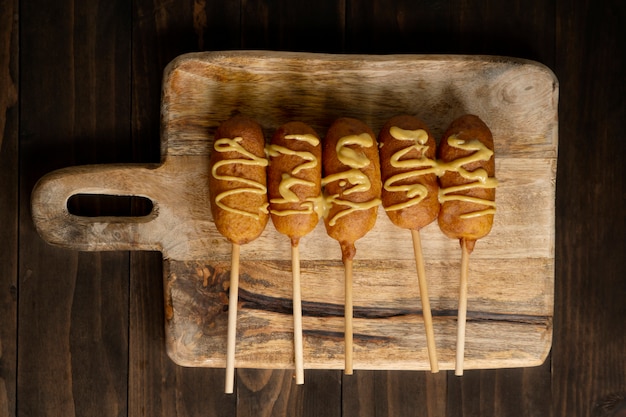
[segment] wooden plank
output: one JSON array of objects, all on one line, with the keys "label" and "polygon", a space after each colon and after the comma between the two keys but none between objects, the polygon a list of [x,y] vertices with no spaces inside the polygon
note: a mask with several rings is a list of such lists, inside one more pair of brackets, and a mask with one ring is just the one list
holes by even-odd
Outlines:
[{"label": "wooden plank", "polygon": [[242,6],[240,1],[221,2],[217,1],[198,0],[194,2],[193,11],[193,27],[198,39],[197,51],[209,50],[219,50],[240,49],[242,40],[241,31],[241,12]]},{"label": "wooden plank", "polygon": [[[29,2],[21,5],[21,63],[26,70],[21,72],[20,111],[21,140],[20,159],[20,205],[19,222],[20,256],[17,396],[19,400],[17,415],[126,415],[127,399],[127,367],[128,253],[82,254],[54,249],[38,238],[32,223],[29,200],[35,181],[45,173],[62,166],[119,160],[128,152],[129,124],[129,50],[124,41],[130,28],[126,5],[121,2],[98,3],[65,1],[48,4]],[[105,201],[96,205],[109,209]]]},{"label": "wooden plank", "polygon": [[5,134],[5,128],[8,117],[6,113],[11,108],[17,103],[18,94],[17,79],[17,64],[15,59],[17,56],[17,1],[12,1],[5,5],[0,12],[0,22],[2,29],[0,32],[0,62],[2,65],[0,68],[0,91],[4,91],[0,98],[0,150]]},{"label": "wooden plank", "polygon": [[[562,109],[562,137],[567,139],[568,146],[562,147],[559,157],[568,162],[558,174],[559,186],[557,193],[557,239],[556,256],[560,260],[556,283],[555,337],[557,341],[553,350],[553,388],[555,415],[611,415],[618,402],[626,397],[626,334],[624,330],[626,283],[624,279],[626,243],[626,213],[624,202],[626,187],[623,162],[626,157],[626,149],[621,138],[623,121],[626,117],[624,73],[626,73],[625,39],[626,31],[621,23],[626,16],[624,4],[617,1],[605,2],[601,5],[590,1],[558,1],[558,28],[556,69],[569,88],[564,91],[563,101],[572,104]],[[577,71],[568,71],[575,64]]]},{"label": "wooden plank", "polygon": [[[179,367],[167,356],[164,334],[163,260],[161,253],[133,251],[130,256],[129,373],[128,416],[194,416],[205,415],[230,417],[236,414],[236,397],[223,395],[224,370],[215,369],[199,369]],[[229,10],[236,2],[208,2],[174,3],[167,1],[134,1],[132,5],[133,24],[132,39],[132,66],[133,82],[131,94],[133,98],[132,117],[133,161],[143,163],[158,163],[161,157],[159,121],[163,70],[169,61],[177,55],[203,47],[215,47],[232,41],[231,37],[214,30],[215,23],[228,26],[233,22],[238,24],[238,14],[221,14],[225,9]],[[136,205],[132,208],[139,211],[144,208]]]},{"label": "wooden plank", "polygon": [[447,403],[447,409],[448,415],[464,415],[537,417],[551,415],[551,364],[547,362],[538,367],[519,369],[506,369],[495,371],[482,371],[468,372],[461,378],[450,375],[448,384]]},{"label": "wooden plank", "polygon": [[241,5],[241,42],[237,49],[260,49],[273,50],[341,53],[345,51],[345,15],[346,1],[320,0],[313,2],[297,2],[285,0],[279,1],[255,0],[242,0]]},{"label": "wooden plank", "polygon": [[[185,52],[184,48],[193,48],[187,36],[184,42],[173,42],[172,38],[158,35],[167,32],[172,27],[189,27],[187,19],[190,15],[184,6],[171,7],[167,3],[145,4],[137,1],[135,9],[136,28],[134,32],[135,44],[140,46],[135,49],[133,66],[135,85],[133,92],[139,105],[135,106],[133,111],[134,127],[134,139],[137,151],[135,157],[137,161],[157,160],[152,151],[158,143],[158,125],[150,125],[150,120],[159,120],[161,72],[155,72],[153,68],[164,68],[168,61],[178,54]],[[223,400],[220,396],[205,396],[211,386],[219,386],[219,392],[223,385],[222,370],[197,370],[178,367],[170,361],[150,360],[151,367],[143,366],[144,361],[131,360],[131,387],[142,387],[143,391],[133,390],[130,397],[131,410],[152,410],[151,415],[172,415],[173,408],[184,410],[200,407],[204,409],[213,409],[214,415],[232,415],[235,406],[232,400]],[[203,2],[194,2],[193,17],[194,30],[198,40],[197,48],[220,49],[237,48],[241,42],[239,12],[239,2]],[[144,326],[156,323],[145,323],[132,312],[131,319],[132,334],[131,343],[131,357],[147,356],[154,358],[164,354],[165,345],[157,346],[153,343],[145,344],[133,342],[140,340]],[[149,261],[156,258],[140,252],[131,254],[131,272],[133,279],[142,280],[146,274],[145,269],[150,267]],[[160,302],[162,310],[162,297],[143,297],[141,293],[133,297],[140,305],[139,309],[155,309]],[[184,384],[186,394],[181,398],[178,392],[171,391],[177,385],[168,383],[163,387],[164,381],[157,377],[162,374],[175,375],[179,384]],[[317,392],[321,389],[326,390],[329,386],[322,375],[318,384],[313,380],[309,381],[309,387],[318,387]],[[248,379],[253,377],[255,371],[249,370]],[[278,398],[288,398],[287,391]],[[132,286],[133,291],[144,286]],[[221,380],[216,385],[216,375]],[[158,323],[162,326],[162,314]],[[155,376],[154,380],[150,377],[153,371]],[[305,410],[316,410],[308,406]],[[308,402],[317,403],[313,399]]]},{"label": "wooden plank", "polygon": [[[451,15],[453,34],[449,39],[457,50],[469,53],[509,54],[539,61],[554,69],[555,37],[555,2],[537,1],[533,2],[523,1],[501,2],[493,1],[481,3],[481,8],[465,0],[457,2],[457,12]],[[545,362],[541,367],[487,371],[469,372],[462,378],[451,377],[448,387],[448,415],[523,416],[552,416],[551,374],[550,357]],[[559,108],[564,100],[559,100]],[[558,159],[560,167],[562,159]]]},{"label": "wooden plank", "polygon": [[128,415],[163,416],[192,415],[233,416],[236,408],[236,396],[226,396],[221,392],[223,385],[223,370],[186,368],[175,365],[165,352],[163,319],[164,313],[162,278],[163,270],[161,254],[154,253],[138,253],[134,255],[131,263],[133,276],[130,301],[129,404]]},{"label": "wooden plank", "polygon": [[347,11],[346,44],[348,53],[379,54],[402,53],[431,53],[435,54],[450,53],[458,53],[458,48],[451,41],[455,39],[455,31],[459,29],[454,24],[453,18],[458,12],[458,2],[452,1],[445,2],[430,0],[423,1],[416,3],[410,0],[398,0],[391,2],[375,0],[371,0],[367,2],[349,2]]},{"label": "wooden plank", "polygon": [[17,101],[18,81],[18,21],[16,17],[18,8],[18,1],[7,1],[0,10],[0,188],[0,318],[0,381],[0,416],[15,417],[17,404],[16,392],[17,358],[17,328],[18,226],[18,111]]},{"label": "wooden plank", "polygon": [[451,18],[454,29],[454,41],[457,49],[466,53],[480,54],[484,53],[497,55],[510,53],[515,50],[515,56],[536,60],[552,67],[555,56],[555,36],[557,27],[554,23],[557,1],[530,1],[517,0],[505,2],[490,1],[483,3],[478,8],[472,1],[460,0],[456,3],[457,10]]},{"label": "wooden plank", "polygon": [[307,371],[304,385],[295,385],[293,378],[293,373],[282,370],[258,369],[238,369],[237,374],[237,394],[239,401],[236,415],[240,417],[251,416],[283,416],[287,415],[296,417],[313,416],[340,416],[341,392],[341,374],[337,371],[323,371],[319,370]]},{"label": "wooden plank", "polygon": [[[340,53],[345,51],[345,0],[320,0],[312,2],[289,1],[245,0],[241,2],[239,44],[235,49],[256,49]],[[243,404],[250,402],[269,415],[280,415],[279,411],[273,411],[273,402],[293,404],[288,411],[288,415],[297,416],[307,415],[316,416],[339,416],[341,411],[341,389],[337,371],[307,370],[305,377],[305,386],[281,391],[277,399],[260,406],[256,397],[265,393],[268,389],[264,389],[257,393],[249,390],[247,385],[241,385],[242,378],[238,379],[238,392]],[[286,381],[291,381],[293,374],[292,370],[275,370],[268,375],[267,371],[242,370],[238,373],[245,372],[247,381],[259,381],[266,387],[280,386]],[[238,416],[256,416],[261,413],[252,407],[239,407]],[[228,48],[213,48],[217,50]]]},{"label": "wooden plank", "polygon": [[432,417],[446,415],[516,416],[543,416],[551,403],[550,378],[551,368],[549,362],[538,367],[518,369],[467,371],[461,378],[445,371],[435,374],[406,371],[359,371],[352,377],[344,377],[344,415],[349,416],[369,417],[389,413],[410,417]]},{"label": "wooden plank", "polygon": [[434,374],[426,372],[400,371],[357,371],[353,377],[344,376],[342,415],[354,417],[373,417],[381,415],[400,415],[404,417],[412,417],[456,415],[447,412],[446,393],[448,382],[448,372],[441,372]]},{"label": "wooden plank", "polygon": [[137,1],[132,3],[132,73],[133,83],[131,92],[133,125],[132,123],[133,162],[159,162],[165,150],[160,148],[158,123],[160,112],[160,96],[163,71],[168,62],[184,52],[195,51],[198,45],[204,42],[199,27],[194,29],[194,6],[189,2],[180,3],[163,0],[154,1]]},{"label": "wooden plank", "polygon": [[[457,10],[448,17],[452,30],[451,36],[444,36],[456,51],[470,53],[509,54],[539,61],[553,68],[555,47],[553,40],[555,36],[555,2],[546,2],[542,1],[484,2],[479,8],[471,2],[459,1],[456,5]],[[549,358],[543,366],[532,368],[469,372],[462,378],[451,377],[448,387],[448,415],[466,415],[548,416],[552,414],[550,381],[552,377]],[[520,30],[521,26],[528,30]]]}]

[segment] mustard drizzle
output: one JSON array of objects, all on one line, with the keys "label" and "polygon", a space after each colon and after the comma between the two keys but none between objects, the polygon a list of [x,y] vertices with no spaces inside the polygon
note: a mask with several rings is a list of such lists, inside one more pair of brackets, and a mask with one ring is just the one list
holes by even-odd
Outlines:
[{"label": "mustard drizzle", "polygon": [[[447,201],[462,201],[485,205],[491,208],[462,214],[459,218],[466,219],[495,213],[495,201],[475,197],[453,194],[475,188],[496,188],[498,183],[496,179],[488,176],[487,172],[481,168],[471,171],[464,170],[463,165],[481,161],[488,161],[494,153],[478,140],[465,141],[460,139],[455,135],[450,136],[447,141],[450,146],[467,151],[475,151],[471,155],[448,162],[429,159],[424,156],[428,149],[427,143],[428,135],[423,129],[411,130],[405,130],[394,126],[390,128],[390,133],[393,138],[399,140],[412,141],[412,144],[394,153],[391,159],[391,165],[396,168],[416,168],[413,170],[398,174],[391,177],[384,183],[385,190],[392,192],[405,192],[409,200],[385,208],[386,211],[400,210],[420,203],[427,195],[428,189],[420,183],[395,186],[393,184],[407,179],[433,173],[440,177],[447,171],[457,172],[464,178],[474,182],[439,189],[438,199],[441,204]],[[410,159],[401,159],[412,150],[420,152],[421,157]]]},{"label": "mustard drizzle", "polygon": [[[336,145],[336,151],[339,161],[352,169],[329,175],[322,179],[322,187],[339,180],[339,185],[343,187],[349,183],[352,186],[344,191],[342,195],[349,195],[358,192],[365,192],[371,189],[371,182],[368,176],[360,170],[368,166],[371,162],[363,152],[346,146],[351,145],[358,145],[362,147],[370,147],[374,146],[374,139],[368,133],[364,133],[357,135],[350,135],[340,138]],[[329,226],[334,226],[338,219],[360,210],[367,210],[378,206],[382,201],[378,198],[363,202],[353,202],[349,200],[342,199],[339,193],[332,195],[326,195],[324,199],[326,217],[330,207],[334,204],[349,207],[335,214],[329,221]]]},{"label": "mustard drizzle", "polygon": [[251,212],[224,204],[221,200],[227,197],[244,193],[250,193],[262,195],[267,193],[267,187],[259,182],[244,178],[228,175],[221,175],[216,172],[220,167],[231,164],[240,164],[250,166],[257,166],[264,167],[268,165],[268,159],[259,157],[248,151],[239,143],[243,141],[243,137],[237,137],[233,138],[222,138],[215,141],[214,146],[214,150],[221,153],[228,152],[236,152],[242,155],[244,158],[227,159],[218,161],[213,165],[211,173],[216,180],[241,182],[248,187],[231,189],[218,194],[215,198],[216,205],[226,211],[237,214],[253,218],[258,221],[262,218],[260,213],[268,214],[268,203],[261,204],[256,212]]},{"label": "mustard drizzle", "polygon": [[485,205],[492,208],[470,212],[460,215],[460,219],[467,219],[495,213],[496,202],[482,198],[453,194],[454,193],[467,190],[474,188],[496,188],[498,184],[496,178],[488,176],[487,171],[481,168],[472,171],[468,171],[461,166],[480,161],[487,161],[493,156],[493,151],[486,147],[483,143],[478,140],[465,141],[459,138],[455,135],[451,135],[447,141],[450,146],[460,149],[475,152],[470,155],[446,163],[442,163],[442,168],[448,171],[454,171],[460,174],[463,178],[474,181],[470,183],[444,188],[440,188],[438,196],[440,203],[451,201],[462,201]]},{"label": "mustard drizzle", "polygon": [[[271,144],[266,147],[267,152],[269,156],[276,157],[280,155],[291,155],[300,157],[304,162],[296,167],[289,173],[283,173],[281,177],[281,181],[279,185],[279,193],[282,198],[274,199],[270,199],[270,204],[278,204],[299,203],[302,209],[280,210],[270,207],[270,213],[280,216],[285,216],[299,214],[312,214],[316,209],[317,197],[308,198],[301,202],[298,197],[290,188],[296,185],[302,185],[312,187],[316,187],[314,182],[295,177],[295,175],[303,170],[316,168],[319,163],[317,159],[311,152],[305,151],[296,151],[280,145]],[[290,135],[286,135],[284,139],[304,141],[313,146],[319,145],[319,139],[313,135],[309,134],[294,134]]]},{"label": "mustard drizzle", "polygon": [[[389,131],[392,137],[397,140],[412,142],[410,145],[394,153],[391,158],[390,162],[393,167],[398,168],[410,168],[414,170],[394,175],[386,180],[384,184],[384,189],[390,192],[405,192],[409,200],[391,206],[385,207],[385,211],[394,211],[404,209],[418,204],[425,199],[428,194],[428,190],[424,185],[419,183],[402,185],[393,185],[394,183],[415,177],[430,174],[439,174],[437,161],[427,158],[425,155],[429,148],[426,144],[428,140],[428,134],[424,129],[408,130],[402,129],[396,126],[392,126]],[[420,156],[416,158],[408,159],[402,159],[413,150],[418,151]]]},{"label": "mustard drizzle", "polygon": [[[474,151],[471,155],[448,162],[426,158],[428,134],[422,129],[406,130],[393,126],[389,133],[397,140],[414,141],[410,145],[393,154],[391,160],[391,165],[397,168],[415,168],[417,169],[392,176],[384,184],[384,188],[391,192],[407,192],[408,201],[387,207],[387,211],[397,210],[418,204],[427,196],[428,190],[421,184],[394,186],[396,182],[421,175],[434,174],[441,176],[447,171],[457,172],[464,178],[474,182],[439,189],[438,199],[440,203],[451,201],[462,201],[485,205],[491,208],[463,214],[462,219],[472,218],[495,213],[495,201],[475,197],[453,194],[474,188],[496,188],[498,181],[483,169],[468,171],[461,166],[475,162],[489,160],[494,153],[478,140],[463,141],[453,134],[447,141],[450,146],[460,149]],[[244,158],[217,161],[212,168],[212,176],[218,180],[239,182],[248,186],[222,192],[215,197],[215,203],[224,210],[260,220],[260,213],[268,213],[269,202],[258,207],[258,212],[251,212],[228,206],[221,201],[226,197],[242,193],[267,194],[267,187],[259,182],[234,176],[217,174],[217,170],[222,166],[229,164],[239,164],[253,166],[268,166],[268,160],[253,154],[241,146],[242,137],[234,138],[222,138],[215,141],[214,148],[216,152],[239,152]],[[371,163],[364,153],[347,146],[355,144],[364,147],[371,147],[374,143],[372,137],[366,133],[342,137],[338,142],[336,148],[338,159],[351,170],[329,175],[322,179],[322,186],[339,180],[342,187],[349,183],[351,187],[344,191],[344,195],[371,190],[371,181],[360,169],[367,167]],[[339,212],[329,221],[329,225],[334,226],[338,219],[359,210],[367,210],[380,204],[381,200],[377,198],[364,202],[354,202],[340,198],[339,194],[308,198],[300,203],[303,210],[269,210],[274,214],[282,216],[294,214],[309,214],[315,211],[326,217],[330,207],[335,204],[349,207]],[[294,177],[299,171],[315,168],[319,162],[312,153],[304,151],[294,151],[280,145],[269,145],[266,149],[270,156],[277,156],[281,154],[300,156],[305,162],[295,167],[290,174],[284,173],[278,188],[282,198],[269,200],[272,204],[291,203],[300,201],[291,188],[296,185],[315,186],[313,182]],[[306,141],[316,147],[319,143],[319,139],[312,135],[288,135],[284,138]],[[421,157],[409,159],[402,158],[412,150],[420,151]]]}]

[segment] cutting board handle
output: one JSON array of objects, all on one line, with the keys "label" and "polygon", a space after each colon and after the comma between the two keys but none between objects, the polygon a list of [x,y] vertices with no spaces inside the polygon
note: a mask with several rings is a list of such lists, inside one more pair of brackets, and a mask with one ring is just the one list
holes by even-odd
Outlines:
[{"label": "cutting board handle", "polygon": [[[36,229],[43,239],[53,245],[76,250],[89,251],[120,250],[159,250],[161,245],[153,232],[158,222],[158,201],[149,193],[159,188],[158,177],[155,172],[159,165],[111,164],[70,167],[51,172],[40,179],[35,186],[31,198],[31,212]],[[91,217],[72,214],[68,207],[68,199],[77,194],[125,196],[140,196],[151,200],[153,207],[152,212],[144,216],[107,216]]]}]

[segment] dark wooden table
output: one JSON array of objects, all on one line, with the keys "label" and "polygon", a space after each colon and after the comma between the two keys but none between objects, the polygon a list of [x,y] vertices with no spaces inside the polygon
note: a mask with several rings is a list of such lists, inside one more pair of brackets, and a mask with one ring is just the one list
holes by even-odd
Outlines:
[{"label": "dark wooden table", "polygon": [[[625,416],[616,409],[626,393],[626,205],[624,124],[626,119],[626,2],[590,0],[380,1],[197,0],[189,1],[4,0],[0,4],[0,131],[3,137],[0,155],[0,416],[302,416]],[[257,49],[342,53],[448,53],[505,55],[537,60],[552,68],[560,82],[554,333],[552,352],[544,365],[535,368],[469,371],[460,379],[451,372],[359,371],[349,378],[340,371],[307,371],[305,386],[294,386],[290,371],[238,370],[236,395],[223,395],[223,369],[184,369],[171,362],[164,349],[161,253],[133,252],[82,253],[54,248],[42,241],[34,229],[29,206],[31,189],[43,174],[65,166],[99,163],[159,161],[159,107],[162,70],[171,59],[187,51]],[[84,215],[135,213],[144,209],[135,200],[80,200],[73,209]]]}]

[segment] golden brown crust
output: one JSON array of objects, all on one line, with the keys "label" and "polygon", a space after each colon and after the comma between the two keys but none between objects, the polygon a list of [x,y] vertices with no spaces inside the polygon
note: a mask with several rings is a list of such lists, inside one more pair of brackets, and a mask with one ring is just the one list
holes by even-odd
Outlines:
[{"label": "golden brown crust", "polygon": [[[261,160],[265,160],[265,164],[248,165],[241,163],[231,163],[222,165],[214,170],[215,165],[221,161],[237,159],[253,160],[236,151],[218,152],[213,148],[210,157],[209,189],[210,193],[212,215],[218,231],[230,241],[237,244],[245,244],[255,239],[262,233],[269,219],[267,211],[266,170],[265,144],[261,126],[255,121],[243,115],[237,115],[221,124],[215,132],[215,140],[241,138],[240,146]],[[252,216],[245,215],[225,209],[216,203],[216,199],[221,193],[244,188],[257,190],[253,192],[242,192],[227,196],[220,200],[222,204],[231,208],[244,211],[252,214]],[[214,171],[217,176],[230,176],[250,180],[260,185],[256,188],[233,179],[228,180],[216,178]]]},{"label": "golden brown crust", "polygon": [[[465,219],[461,218],[462,215],[486,209],[485,204],[455,200],[443,202],[438,219],[439,225],[444,234],[450,238],[461,239],[468,241],[476,240],[485,236],[490,232],[493,221],[493,214],[489,214]],[[483,143],[490,151],[494,149],[492,133],[484,122],[478,117],[474,115],[464,115],[452,122],[444,134],[438,149],[439,159],[444,162],[449,162],[473,154],[474,152],[453,147],[448,144],[448,138],[454,135],[460,139],[467,142],[476,139]],[[472,182],[456,172],[447,171],[439,178],[441,189]],[[472,188],[467,190],[455,192],[454,194],[474,197],[491,201],[495,201],[495,188]],[[462,166],[468,171],[474,171],[480,168],[484,169],[490,178],[495,175],[495,160],[493,154],[488,161],[477,161]]]},{"label": "golden brown crust", "polygon": [[[381,173],[383,185],[382,194],[382,205],[387,209],[411,200],[406,191],[390,191],[385,188],[385,183],[397,175],[418,170],[427,170],[427,167],[417,168],[406,167],[406,168],[392,166],[392,156],[416,142],[409,143],[405,140],[399,140],[393,137],[389,130],[394,126],[405,130],[424,130],[428,135],[428,139],[424,146],[428,146],[424,153],[417,149],[413,149],[401,158],[402,161],[424,158],[435,161],[436,155],[436,142],[425,123],[414,116],[406,115],[401,115],[391,118],[383,127],[379,135]],[[438,184],[435,170],[429,174],[413,176],[388,184],[392,186],[399,186],[420,184],[426,187],[427,195],[417,204],[399,209],[386,210],[386,214],[393,223],[402,228],[418,230],[429,224],[437,218],[440,207],[438,199]]]},{"label": "golden brown crust", "polygon": [[[322,148],[318,133],[308,125],[301,122],[295,121],[284,124],[277,129],[272,138],[270,148],[275,145],[299,152],[306,152],[316,160],[316,165],[309,168],[298,170],[298,166],[311,162],[301,156],[270,151],[270,159],[268,171],[268,189],[271,218],[276,230],[292,238],[292,243],[297,244],[298,240],[313,230],[319,221],[319,214],[313,209],[321,195]],[[295,184],[288,189],[298,197],[298,202],[280,202],[285,199],[280,192],[280,186],[284,175],[301,180],[307,181],[308,184]],[[287,135],[312,135],[319,141],[316,145],[303,140],[285,139]],[[280,215],[283,211],[298,211],[302,213]]]},{"label": "golden brown crust", "polygon": [[[328,234],[341,243],[343,259],[351,259],[355,254],[354,243],[372,229],[375,223],[382,189],[377,141],[374,132],[364,123],[356,119],[348,118],[340,118],[333,123],[329,129],[325,138],[323,149],[324,191],[326,197],[331,202],[328,213],[325,219],[325,224]],[[358,155],[365,156],[369,162],[367,166],[356,169],[369,180],[370,188],[364,191],[348,192],[354,185],[345,180],[327,181],[330,175],[343,174],[354,169],[340,161],[336,150],[338,142],[343,138],[354,135],[360,135],[365,133],[371,137],[372,146],[366,147],[355,145],[348,145],[347,148],[355,150]],[[371,206],[370,208],[355,210],[345,215],[339,215],[350,208],[338,200],[348,201],[354,203]]]}]

